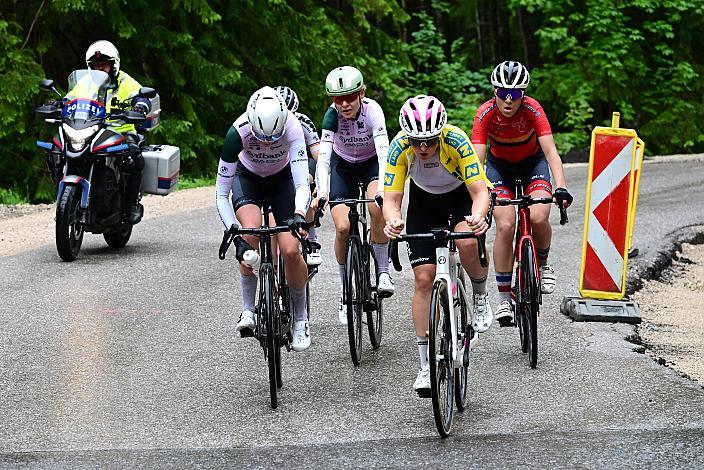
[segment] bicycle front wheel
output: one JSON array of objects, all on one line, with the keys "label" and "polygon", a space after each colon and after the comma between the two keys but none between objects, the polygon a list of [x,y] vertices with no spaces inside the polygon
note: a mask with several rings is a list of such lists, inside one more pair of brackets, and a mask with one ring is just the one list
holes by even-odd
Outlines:
[{"label": "bicycle front wheel", "polygon": [[367,307],[366,315],[370,341],[374,350],[380,347],[382,337],[383,311],[382,299],[378,294],[378,262],[375,256],[371,245],[366,244],[368,260],[366,273],[370,284],[370,301]]},{"label": "bicycle front wheel", "polygon": [[264,310],[262,316],[265,322],[266,333],[266,352],[268,364],[268,371],[270,391],[271,407],[276,410],[278,403],[277,394],[279,386],[277,376],[280,364],[280,352],[276,342],[276,333],[274,329],[276,312],[276,300],[274,296],[274,276],[271,269],[260,270],[261,282],[263,289]]},{"label": "bicycle front wheel", "polygon": [[464,411],[466,404],[467,387],[469,371],[469,355],[470,341],[474,333],[469,321],[468,307],[466,297],[464,277],[462,276],[458,278],[457,287],[458,285],[457,294],[454,300],[454,306],[458,321],[458,334],[460,341],[460,345],[464,344],[464,352],[461,366],[457,369],[455,379],[455,403],[459,411]]},{"label": "bicycle front wheel", "polygon": [[362,345],[362,318],[364,297],[361,283],[362,275],[362,270],[359,253],[359,245],[354,239],[350,238],[347,245],[347,254],[345,266],[345,299],[347,311],[348,334],[351,358],[354,365],[359,365],[361,359]]},{"label": "bicycle front wheel", "polygon": [[429,317],[429,343],[428,347],[429,357],[432,405],[436,427],[441,437],[447,437],[450,433],[452,426],[454,402],[454,370],[452,362],[452,339],[447,289],[447,283],[443,280],[437,280],[432,289]]},{"label": "bicycle front wheel", "polygon": [[521,269],[523,294],[521,307],[523,311],[523,324],[526,347],[529,359],[529,364],[531,368],[536,368],[538,356],[538,343],[537,320],[539,305],[539,296],[537,284],[537,275],[535,267],[535,254],[532,244],[526,240],[521,247],[522,264]]}]

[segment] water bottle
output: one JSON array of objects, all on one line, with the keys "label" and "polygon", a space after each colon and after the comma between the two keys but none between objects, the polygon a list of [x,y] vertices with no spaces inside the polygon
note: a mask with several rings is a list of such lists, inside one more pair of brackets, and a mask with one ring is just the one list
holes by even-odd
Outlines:
[{"label": "water bottle", "polygon": [[255,250],[247,250],[243,256],[243,261],[247,264],[251,266],[255,272],[259,267],[260,258],[258,254]]}]

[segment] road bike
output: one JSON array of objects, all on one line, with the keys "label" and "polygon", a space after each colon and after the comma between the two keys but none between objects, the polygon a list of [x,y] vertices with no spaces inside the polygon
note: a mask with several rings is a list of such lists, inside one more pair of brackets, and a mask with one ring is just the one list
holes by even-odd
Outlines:
[{"label": "road bike", "polygon": [[377,203],[376,199],[363,198],[363,185],[359,184],[359,197],[354,199],[346,199],[334,201],[346,205],[349,209],[348,217],[350,226],[346,249],[344,272],[343,301],[346,306],[349,346],[352,361],[355,366],[360,364],[362,349],[362,332],[365,313],[370,342],[374,350],[381,346],[382,335],[383,311],[382,297],[378,292],[378,263],[371,244],[371,232],[368,228],[367,221],[367,203]]},{"label": "road bike", "polygon": [[431,294],[428,334],[428,358],[430,367],[431,387],[430,395],[432,402],[435,425],[441,437],[446,437],[451,433],[454,405],[460,411],[465,410],[469,369],[469,353],[473,349],[479,334],[473,329],[466,294],[464,271],[460,263],[454,239],[477,238],[477,247],[481,266],[488,266],[484,235],[476,236],[471,232],[452,232],[445,228],[437,228],[428,233],[404,234],[392,240],[392,262],[397,271],[401,270],[396,243],[413,240],[432,240],[435,246],[436,258],[436,272]]},{"label": "road bike", "polygon": [[259,342],[267,360],[270,391],[271,407],[276,410],[278,403],[278,390],[282,387],[281,364],[281,348],[285,347],[287,351],[291,351],[293,305],[285,275],[282,257],[278,257],[278,266],[274,266],[272,250],[272,235],[289,231],[300,240],[306,250],[310,249],[307,243],[289,225],[269,226],[271,208],[266,202],[263,207],[263,225],[259,228],[235,228],[225,232],[219,251],[219,258],[224,259],[230,244],[234,243],[237,251],[237,259],[241,261],[252,247],[240,236],[245,235],[259,236],[259,256],[260,260],[259,273],[258,300],[255,310],[256,323],[253,335]]},{"label": "road bike", "polygon": [[[538,198],[534,199],[524,194],[521,180],[516,180],[516,199],[510,199],[498,198],[494,204],[500,206],[517,205],[518,213],[514,250],[514,273],[511,295],[511,302],[514,318],[514,325],[518,327],[521,351],[528,354],[530,368],[536,368],[538,357],[538,343],[537,320],[542,299],[540,274],[535,243],[532,234],[532,229],[530,219],[530,206],[537,204],[554,204],[553,198]],[[560,224],[564,226],[568,221],[567,210],[560,205]]]}]

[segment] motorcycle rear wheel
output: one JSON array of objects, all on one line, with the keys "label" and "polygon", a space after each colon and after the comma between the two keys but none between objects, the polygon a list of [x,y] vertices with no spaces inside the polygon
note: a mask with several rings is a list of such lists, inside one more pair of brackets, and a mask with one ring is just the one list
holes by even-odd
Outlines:
[{"label": "motorcycle rear wheel", "polygon": [[129,224],[122,224],[121,226],[112,231],[103,233],[103,236],[107,244],[112,248],[116,249],[123,248],[128,242],[131,236],[133,226]]}]

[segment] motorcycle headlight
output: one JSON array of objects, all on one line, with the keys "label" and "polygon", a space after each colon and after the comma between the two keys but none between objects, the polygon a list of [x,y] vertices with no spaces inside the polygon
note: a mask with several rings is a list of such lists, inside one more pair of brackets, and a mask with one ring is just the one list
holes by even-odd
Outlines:
[{"label": "motorcycle headlight", "polygon": [[91,138],[99,129],[99,125],[95,125],[81,130],[77,130],[64,123],[62,127],[65,134],[68,140],[70,147],[76,151],[81,151],[85,147],[87,140]]}]

